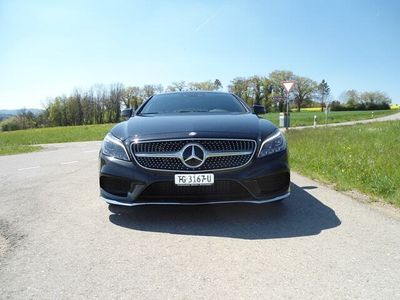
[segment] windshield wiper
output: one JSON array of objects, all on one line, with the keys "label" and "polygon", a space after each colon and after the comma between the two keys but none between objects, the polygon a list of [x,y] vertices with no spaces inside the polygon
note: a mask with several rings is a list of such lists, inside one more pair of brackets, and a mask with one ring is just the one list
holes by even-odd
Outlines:
[{"label": "windshield wiper", "polygon": [[154,114],[160,114],[157,112],[146,112],[148,113],[144,112],[146,113],[140,113],[140,115]]},{"label": "windshield wiper", "polygon": [[194,109],[192,110],[176,110],[175,112],[180,113],[184,113],[199,112],[208,112],[208,110]]}]

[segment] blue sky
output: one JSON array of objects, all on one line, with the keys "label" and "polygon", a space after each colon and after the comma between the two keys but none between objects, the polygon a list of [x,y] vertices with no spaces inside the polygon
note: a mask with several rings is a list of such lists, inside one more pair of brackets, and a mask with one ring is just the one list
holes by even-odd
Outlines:
[{"label": "blue sky", "polygon": [[400,65],[400,1],[196,1],[24,1],[0,0],[0,108],[41,107],[48,97],[70,93],[74,87],[85,88],[97,83],[107,84],[121,82],[126,85],[141,85],[149,83],[161,83],[165,86],[176,80],[197,81],[220,78],[225,88],[235,76],[267,75],[275,69],[291,70],[296,74],[309,77],[317,81],[327,80],[336,99],[345,89],[385,91],[396,103],[400,103],[399,75]]}]

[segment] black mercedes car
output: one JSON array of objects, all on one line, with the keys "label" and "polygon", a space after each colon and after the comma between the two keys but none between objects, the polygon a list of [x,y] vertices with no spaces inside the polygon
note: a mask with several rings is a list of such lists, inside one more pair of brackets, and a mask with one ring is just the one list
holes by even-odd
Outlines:
[{"label": "black mercedes car", "polygon": [[132,110],[124,110],[123,115],[129,119],[116,125],[105,137],[100,153],[100,188],[101,198],[110,204],[129,206],[149,204],[177,204],[190,205],[245,202],[250,203],[263,203],[282,200],[290,196],[290,174],[286,141],[280,130],[267,120],[257,117],[256,113],[265,112],[264,108],[259,106],[253,107],[254,113],[243,100],[233,94],[218,92],[180,92],[155,95],[143,103],[133,115]]}]

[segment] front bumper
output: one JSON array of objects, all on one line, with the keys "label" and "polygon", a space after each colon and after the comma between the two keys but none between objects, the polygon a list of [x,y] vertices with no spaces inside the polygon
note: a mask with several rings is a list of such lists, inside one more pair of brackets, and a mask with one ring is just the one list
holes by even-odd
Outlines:
[{"label": "front bumper", "polygon": [[144,205],[148,204],[189,205],[235,203],[254,203],[258,204],[281,200],[290,196],[290,172],[287,160],[287,151],[279,153],[263,158],[253,158],[250,164],[242,168],[230,170],[212,172],[215,178],[214,186],[206,187],[195,186],[191,187],[178,187],[174,185],[174,175],[180,172],[162,172],[146,170],[135,163],[120,160],[100,154],[100,196],[106,203],[127,206]]}]

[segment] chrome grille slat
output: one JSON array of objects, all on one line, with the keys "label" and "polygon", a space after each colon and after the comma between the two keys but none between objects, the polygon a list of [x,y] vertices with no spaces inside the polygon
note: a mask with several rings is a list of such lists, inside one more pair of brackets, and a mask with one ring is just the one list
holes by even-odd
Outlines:
[{"label": "chrome grille slat", "polygon": [[[161,140],[145,142],[132,143],[131,150],[136,162],[142,167],[148,169],[162,171],[179,171],[184,172],[209,171],[222,170],[242,167],[248,164],[255,153],[257,143],[253,140],[237,139],[182,139],[180,140]],[[195,143],[201,145],[207,153],[207,157],[202,165],[198,167],[192,168],[185,165],[180,158],[181,152],[185,145]]]}]

